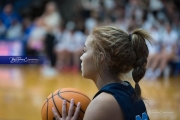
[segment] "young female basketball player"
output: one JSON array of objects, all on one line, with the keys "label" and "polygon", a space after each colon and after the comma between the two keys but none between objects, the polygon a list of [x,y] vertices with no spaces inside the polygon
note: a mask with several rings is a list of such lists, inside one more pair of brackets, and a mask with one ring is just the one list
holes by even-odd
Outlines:
[{"label": "young female basketball player", "polygon": [[[151,41],[152,37],[147,33],[144,30],[138,29],[132,32],[132,34],[128,34],[120,29],[114,27],[108,26],[96,27],[88,37],[85,43],[84,52],[80,58],[82,61],[81,67],[82,69],[82,76],[93,80],[99,90],[94,97],[92,101],[89,105],[84,116],[84,120],[134,120],[138,114],[142,119],[142,113],[146,113],[146,108],[141,96],[141,91],[140,87],[138,83],[144,75],[146,70],[145,68],[146,66],[148,54],[148,49],[145,40]],[[73,100],[71,100],[70,110],[68,115],[66,117],[66,103],[64,100],[62,110],[64,111],[62,118],[59,117],[54,109],[53,110],[54,115],[56,118],[56,120],[77,120],[78,115],[80,107],[79,103],[75,113],[73,113]],[[130,74],[132,70],[132,77],[135,83],[135,90],[130,83],[121,78],[126,74]]]}]

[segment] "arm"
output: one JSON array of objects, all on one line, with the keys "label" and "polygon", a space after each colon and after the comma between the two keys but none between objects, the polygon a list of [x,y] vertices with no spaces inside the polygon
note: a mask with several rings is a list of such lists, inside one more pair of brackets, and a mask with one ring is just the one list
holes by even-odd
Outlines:
[{"label": "arm", "polygon": [[102,93],[94,99],[89,105],[87,109],[83,120],[113,120],[111,119],[116,120],[124,120],[123,115],[123,113],[118,103],[115,98],[111,95],[107,93]]}]

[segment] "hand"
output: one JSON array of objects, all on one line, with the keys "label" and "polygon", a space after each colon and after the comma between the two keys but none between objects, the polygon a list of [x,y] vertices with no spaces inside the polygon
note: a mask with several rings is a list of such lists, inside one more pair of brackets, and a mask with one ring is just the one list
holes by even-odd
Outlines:
[{"label": "hand", "polygon": [[74,112],[74,101],[75,100],[71,99],[70,108],[69,106],[68,116],[66,116],[66,102],[67,101],[63,100],[62,107],[62,118],[59,116],[55,109],[56,108],[52,108],[52,111],[56,120],[77,120],[78,118],[78,117],[80,110],[80,102],[78,103],[75,113]]}]

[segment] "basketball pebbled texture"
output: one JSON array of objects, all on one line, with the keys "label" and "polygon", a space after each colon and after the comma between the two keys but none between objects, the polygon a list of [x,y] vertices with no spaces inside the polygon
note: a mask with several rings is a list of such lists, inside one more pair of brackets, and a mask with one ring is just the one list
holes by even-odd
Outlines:
[{"label": "basketball pebbled texture", "polygon": [[44,102],[41,112],[42,120],[55,120],[54,116],[52,112],[52,107],[54,107],[61,118],[62,116],[62,104],[63,100],[66,100],[67,106],[66,111],[66,115],[68,115],[68,112],[70,104],[71,99],[74,99],[74,111],[76,108],[79,101],[81,103],[80,112],[78,119],[79,120],[83,120],[84,115],[87,107],[91,101],[89,97],[79,90],[74,88],[62,88],[64,89],[59,89],[50,94]]}]

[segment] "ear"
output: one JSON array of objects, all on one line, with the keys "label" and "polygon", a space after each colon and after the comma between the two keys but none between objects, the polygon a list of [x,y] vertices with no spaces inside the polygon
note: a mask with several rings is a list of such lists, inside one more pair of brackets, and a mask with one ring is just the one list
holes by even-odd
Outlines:
[{"label": "ear", "polygon": [[101,52],[99,53],[100,59],[100,63],[103,63],[105,59],[105,54],[104,56],[103,52]]}]

